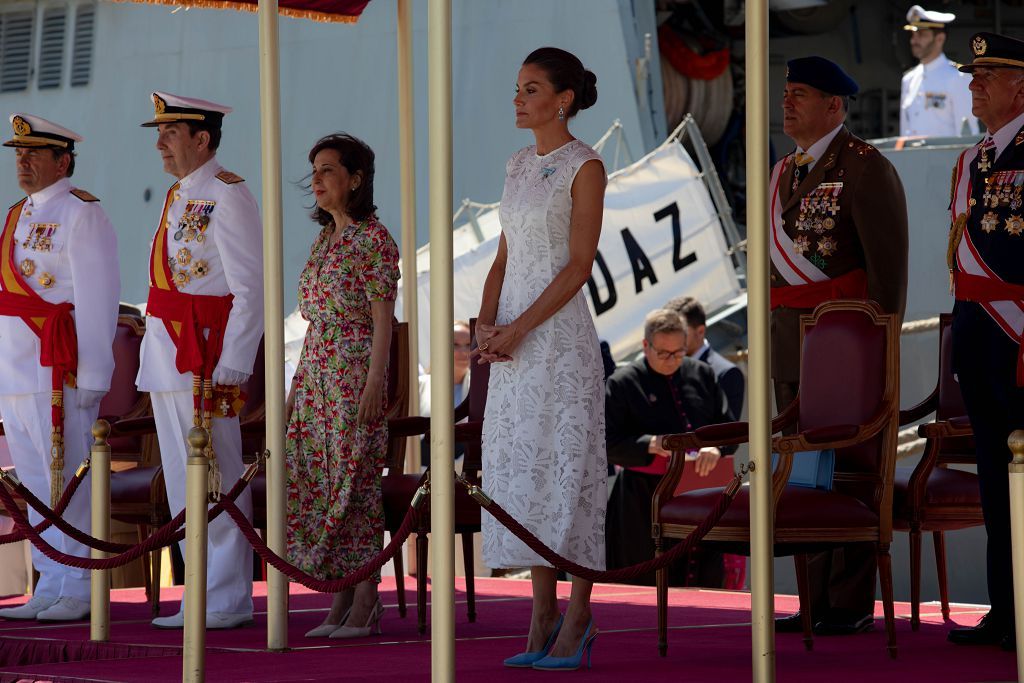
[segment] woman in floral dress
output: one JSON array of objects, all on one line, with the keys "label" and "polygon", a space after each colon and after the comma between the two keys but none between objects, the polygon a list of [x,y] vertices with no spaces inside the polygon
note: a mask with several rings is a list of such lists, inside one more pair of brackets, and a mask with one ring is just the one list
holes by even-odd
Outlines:
[{"label": "woman in floral dress", "polygon": [[[382,550],[384,529],[381,482],[386,452],[385,392],[394,303],[399,275],[397,247],[385,227],[377,221],[373,201],[374,152],[361,141],[342,133],[321,138],[310,152],[312,193],[317,201],[312,216],[323,228],[315,242],[299,281],[300,314],[310,323],[287,403],[288,421],[286,452],[287,481],[288,549],[291,561],[307,572],[325,579],[339,578],[361,567]],[[311,637],[352,638],[379,632],[383,608],[377,594],[379,575],[335,595],[325,622],[305,635]]]}]

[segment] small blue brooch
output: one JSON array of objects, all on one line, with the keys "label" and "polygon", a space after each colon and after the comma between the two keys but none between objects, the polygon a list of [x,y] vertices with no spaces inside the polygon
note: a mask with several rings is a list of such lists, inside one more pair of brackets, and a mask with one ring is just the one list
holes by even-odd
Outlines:
[{"label": "small blue brooch", "polygon": [[553,167],[542,167],[541,172],[542,178],[546,178],[553,174],[557,170]]}]

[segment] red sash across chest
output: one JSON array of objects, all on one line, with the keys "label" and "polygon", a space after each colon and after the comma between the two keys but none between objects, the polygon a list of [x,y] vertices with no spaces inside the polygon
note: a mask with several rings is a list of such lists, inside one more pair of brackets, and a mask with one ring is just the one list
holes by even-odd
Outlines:
[{"label": "red sash across chest", "polygon": [[0,240],[0,281],[3,289],[0,293],[0,315],[20,317],[39,338],[41,343],[40,364],[45,367],[54,367],[53,390],[61,390],[66,380],[70,386],[74,386],[74,376],[77,371],[78,351],[76,328],[71,313],[74,307],[70,302],[54,303],[46,301],[26,283],[15,263],[14,252],[16,243],[15,232],[25,199],[10,209]]},{"label": "red sash across chest", "polygon": [[867,278],[864,269],[856,269],[835,277],[829,277],[817,266],[795,249],[793,241],[785,231],[783,223],[783,203],[780,193],[782,176],[785,168],[791,161],[793,155],[789,155],[776,164],[770,182],[770,241],[769,248],[772,264],[785,281],[785,285],[772,287],[770,293],[771,310],[781,307],[812,309],[823,302],[840,298],[851,298],[862,299],[867,297]]},{"label": "red sash across chest", "polygon": [[[957,300],[977,302],[1010,338],[1018,345],[1018,359],[1016,371],[1016,386],[1024,386],[1024,286],[1006,282],[986,264],[984,257],[971,238],[970,230],[965,227],[956,248],[955,269],[953,274],[954,295]],[[971,211],[972,184],[970,174],[970,169],[980,150],[980,143],[960,154],[956,167],[951,208],[951,225],[968,225]]]},{"label": "red sash across chest", "polygon": [[176,348],[175,365],[180,373],[192,372],[195,377],[208,379],[217,363],[223,347],[224,335],[232,305],[233,295],[218,296],[196,295],[180,292],[174,284],[167,256],[167,214],[175,192],[179,187],[175,183],[168,192],[159,227],[153,241],[150,262],[150,286],[147,304],[147,313],[162,320]]}]

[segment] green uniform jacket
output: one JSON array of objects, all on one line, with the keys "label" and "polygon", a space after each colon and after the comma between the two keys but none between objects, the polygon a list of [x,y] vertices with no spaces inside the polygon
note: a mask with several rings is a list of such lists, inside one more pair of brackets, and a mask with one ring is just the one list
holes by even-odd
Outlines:
[{"label": "green uniform jacket", "polygon": [[[832,141],[822,159],[816,163],[794,192],[792,186],[794,169],[793,156],[788,156],[778,163],[785,164],[779,185],[784,230],[796,243],[799,238],[808,249],[804,252],[831,279],[858,268],[866,270],[869,298],[875,301],[887,312],[896,313],[902,322],[906,298],[908,262],[908,222],[906,201],[902,184],[894,167],[877,149],[854,135],[844,126]],[[771,313],[772,378],[782,382],[797,382],[799,378],[799,318],[812,310],[780,307]],[[837,198],[839,209],[831,229],[821,233],[809,228],[806,218],[800,230],[801,198],[823,193],[821,183],[843,183]],[[786,286],[786,282],[772,263],[770,280],[772,287]],[[831,242],[820,244],[822,237],[829,237]]]}]

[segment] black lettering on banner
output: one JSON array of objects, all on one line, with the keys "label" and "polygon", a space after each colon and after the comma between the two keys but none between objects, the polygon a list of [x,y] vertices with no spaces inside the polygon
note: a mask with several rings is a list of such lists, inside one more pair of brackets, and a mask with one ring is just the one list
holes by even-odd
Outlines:
[{"label": "black lettering on banner", "polygon": [[653,215],[656,222],[670,216],[672,220],[673,242],[674,247],[673,252],[673,268],[677,272],[698,260],[694,251],[685,256],[681,255],[683,239],[682,239],[679,208],[676,202],[672,202],[671,204],[657,211]]},{"label": "black lettering on banner", "polygon": [[613,278],[601,253],[597,250],[595,258],[595,262],[607,286],[608,294],[607,298],[603,302],[600,298],[599,290],[593,275],[588,279],[587,284],[590,297],[595,309],[595,317],[600,315],[614,307],[617,301],[617,295]]},{"label": "black lettering on banner", "polygon": [[633,270],[635,285],[635,289],[638,294],[642,291],[643,287],[642,282],[644,278],[649,279],[652,285],[658,283],[652,264],[642,249],[631,234],[629,228],[622,228],[621,234],[631,266]]}]

